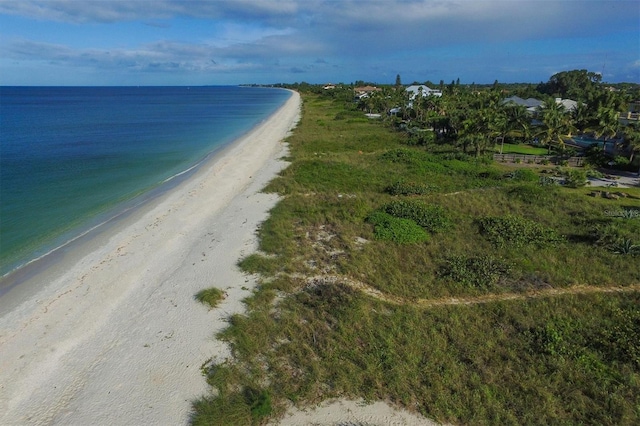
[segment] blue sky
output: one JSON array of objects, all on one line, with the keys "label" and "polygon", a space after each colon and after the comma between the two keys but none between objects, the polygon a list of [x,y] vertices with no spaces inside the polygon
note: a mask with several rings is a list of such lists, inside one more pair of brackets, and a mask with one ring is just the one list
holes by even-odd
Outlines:
[{"label": "blue sky", "polygon": [[606,82],[640,82],[640,2],[619,0],[502,0],[496,1],[462,0],[152,0],[0,0],[0,85],[192,85],[295,82],[326,83],[349,83],[359,80],[393,84],[398,73],[404,83],[461,79],[461,83],[532,82],[546,81],[556,72],[577,69],[601,72]]}]

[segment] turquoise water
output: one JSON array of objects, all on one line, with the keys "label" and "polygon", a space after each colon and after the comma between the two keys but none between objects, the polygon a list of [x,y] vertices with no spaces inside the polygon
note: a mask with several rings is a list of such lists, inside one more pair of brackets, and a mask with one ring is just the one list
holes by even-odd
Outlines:
[{"label": "turquoise water", "polygon": [[0,276],[5,274],[63,244],[88,228],[109,218],[153,189],[159,189],[164,182],[196,165],[207,156],[231,142],[265,119],[287,100],[290,95],[287,91],[275,89],[234,87],[0,87]]}]

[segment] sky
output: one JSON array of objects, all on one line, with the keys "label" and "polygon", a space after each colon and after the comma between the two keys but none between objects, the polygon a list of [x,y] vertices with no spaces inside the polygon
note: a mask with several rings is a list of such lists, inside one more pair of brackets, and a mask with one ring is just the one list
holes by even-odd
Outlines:
[{"label": "sky", "polygon": [[456,0],[30,0],[0,0],[0,85],[217,85],[290,83],[303,82],[318,84],[364,81],[392,85],[399,74],[403,83],[432,81],[448,83],[457,79],[462,83],[538,83],[561,71],[584,69],[602,74],[604,82],[640,82],[640,2],[620,0]]}]

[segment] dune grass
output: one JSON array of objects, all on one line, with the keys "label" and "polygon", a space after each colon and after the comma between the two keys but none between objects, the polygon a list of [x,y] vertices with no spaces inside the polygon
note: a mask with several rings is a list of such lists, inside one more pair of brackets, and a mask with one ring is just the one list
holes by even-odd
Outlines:
[{"label": "dune grass", "polygon": [[[207,369],[207,379],[216,392],[194,404],[193,424],[259,424],[282,415],[288,402],[303,406],[335,396],[389,401],[438,421],[467,424],[635,424],[640,423],[640,258],[619,248],[640,243],[640,216],[611,213],[640,209],[640,188],[618,190],[629,196],[617,200],[589,197],[589,189],[539,185],[537,176],[439,147],[433,152],[404,144],[404,136],[376,121],[360,120],[348,107],[317,95],[305,94],[302,121],[289,139],[292,165],[266,188],[283,196],[259,231],[261,252],[239,261],[246,272],[263,274],[262,283],[247,302],[248,314],[230,317],[230,326],[218,336],[230,343],[234,359]],[[376,227],[387,226],[382,235],[402,235],[381,239]]]},{"label": "dune grass", "polygon": [[223,291],[219,289],[215,288],[205,289],[200,291],[195,295],[195,299],[202,303],[214,308],[224,299],[225,295]]}]

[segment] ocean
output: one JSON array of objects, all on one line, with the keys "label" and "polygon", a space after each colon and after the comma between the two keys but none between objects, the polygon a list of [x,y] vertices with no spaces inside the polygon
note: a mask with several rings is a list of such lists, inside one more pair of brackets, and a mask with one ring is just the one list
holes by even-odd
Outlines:
[{"label": "ocean", "polygon": [[277,110],[291,95],[286,90],[249,87],[206,86],[202,87],[0,87],[0,277],[7,274],[63,245],[141,202],[153,192],[161,191],[196,169],[198,164],[247,132]]}]

